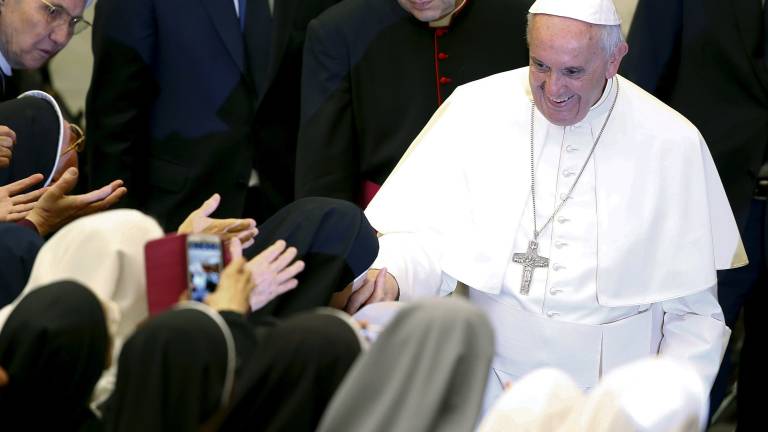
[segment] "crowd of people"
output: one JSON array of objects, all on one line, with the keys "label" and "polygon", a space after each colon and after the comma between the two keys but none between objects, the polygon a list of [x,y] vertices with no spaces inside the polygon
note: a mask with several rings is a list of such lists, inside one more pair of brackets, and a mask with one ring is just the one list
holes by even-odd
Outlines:
[{"label": "crowd of people", "polygon": [[[694,8],[682,0],[671,5],[641,0],[626,43],[613,0],[97,0],[93,24],[81,16],[92,0],[0,0],[0,357],[0,430],[484,431],[703,431],[728,391],[734,346],[728,342],[742,306],[763,296],[768,98],[767,23],[755,23],[767,9],[756,0]],[[21,72],[39,70],[77,34],[92,27],[94,63],[84,128],[48,93],[5,85]],[[739,431],[755,428],[754,348],[746,343],[739,378]],[[715,28],[747,48],[722,43],[719,63],[697,55],[712,35],[686,26],[693,21],[698,29]],[[719,90],[695,89],[687,75],[695,71],[724,86]],[[718,25],[726,12],[739,17],[739,25]],[[755,315],[748,315],[745,331],[753,337]]]}]

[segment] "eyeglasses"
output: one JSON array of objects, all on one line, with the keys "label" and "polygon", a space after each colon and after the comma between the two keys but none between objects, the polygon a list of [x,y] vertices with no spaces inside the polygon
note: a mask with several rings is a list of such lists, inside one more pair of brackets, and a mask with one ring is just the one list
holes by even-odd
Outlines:
[{"label": "eyeglasses", "polygon": [[70,132],[71,132],[69,144],[62,154],[62,156],[74,150],[79,153],[83,151],[85,147],[85,135],[81,128],[76,125],[72,123],[69,123]]},{"label": "eyeglasses", "polygon": [[57,27],[66,24],[69,30],[73,35],[78,34],[91,27],[91,23],[86,20],[81,16],[72,16],[64,7],[52,4],[45,0],[40,0],[45,6],[46,17],[48,22],[51,27]]}]

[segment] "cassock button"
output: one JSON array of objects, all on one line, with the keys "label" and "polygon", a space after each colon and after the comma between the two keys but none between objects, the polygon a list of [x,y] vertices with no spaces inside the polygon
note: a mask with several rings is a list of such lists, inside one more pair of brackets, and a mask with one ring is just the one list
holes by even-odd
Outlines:
[{"label": "cassock button", "polygon": [[440,77],[439,82],[441,85],[445,85],[448,84],[452,82],[452,79],[448,77]]},{"label": "cassock button", "polygon": [[565,200],[570,198],[567,193],[561,193],[560,195],[560,199],[563,201],[565,201]]},{"label": "cassock button", "polygon": [[566,169],[562,171],[562,175],[567,178],[572,176],[576,174],[576,172],[570,169]]},{"label": "cassock button", "polygon": [[550,290],[550,294],[554,296],[554,295],[558,295],[558,294],[563,292],[563,290],[561,289],[555,288],[551,288]]},{"label": "cassock button", "polygon": [[445,32],[446,34],[448,30],[445,28],[440,28],[436,29],[435,33],[437,37],[441,37],[445,35]]},{"label": "cassock button", "polygon": [[556,317],[560,315],[560,313],[555,311],[551,311],[547,312],[547,317],[552,318]]},{"label": "cassock button", "polygon": [[572,145],[568,145],[566,148],[566,151],[569,152],[574,152],[578,151],[578,149],[577,147]]},{"label": "cassock button", "polygon": [[569,245],[567,244],[569,243],[557,240],[554,243],[556,248],[559,249],[564,248],[562,247]]},{"label": "cassock button", "polygon": [[565,269],[565,266],[555,263],[552,265],[552,269],[555,271],[559,271]]},{"label": "cassock button", "polygon": [[558,223],[563,224],[570,221],[571,220],[566,217],[562,216],[559,216],[557,219]]},{"label": "cassock button", "polygon": [[446,53],[440,52],[437,57],[438,57],[439,60],[444,60],[448,58],[448,55]]}]

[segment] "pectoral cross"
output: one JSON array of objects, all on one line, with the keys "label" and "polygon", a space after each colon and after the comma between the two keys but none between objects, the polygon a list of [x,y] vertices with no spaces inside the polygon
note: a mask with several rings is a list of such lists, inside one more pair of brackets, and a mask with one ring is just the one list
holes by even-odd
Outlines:
[{"label": "pectoral cross", "polygon": [[537,255],[538,242],[534,240],[529,242],[527,253],[514,253],[512,262],[523,265],[523,271],[520,291],[521,295],[529,295],[530,286],[535,268],[539,268],[548,267],[549,260],[545,257]]}]

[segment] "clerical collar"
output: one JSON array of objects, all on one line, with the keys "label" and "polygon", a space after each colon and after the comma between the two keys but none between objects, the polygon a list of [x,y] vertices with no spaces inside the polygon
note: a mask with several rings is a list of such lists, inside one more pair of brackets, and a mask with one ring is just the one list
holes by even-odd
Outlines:
[{"label": "clerical collar", "polygon": [[12,69],[10,65],[5,58],[1,50],[0,52],[0,69],[4,75],[9,76],[13,75],[12,74]]},{"label": "clerical collar", "polygon": [[616,86],[615,81],[619,78],[615,75],[611,79],[607,80],[604,90],[600,98],[590,109],[586,117],[578,123],[590,122],[590,123],[600,118],[607,113],[610,108],[613,99],[609,96],[614,95]]},{"label": "clerical collar", "polygon": [[466,5],[470,0],[461,0],[461,3],[451,12],[445,16],[429,23],[429,26],[433,28],[446,27],[450,26],[452,20],[454,16],[458,14]]},{"label": "clerical collar", "polygon": [[607,80],[604,90],[600,98],[590,109],[590,111],[597,111],[605,102],[608,98],[612,91],[614,85],[614,81],[616,78],[615,74],[610,80]]}]

